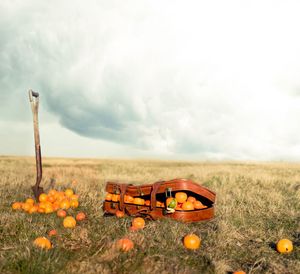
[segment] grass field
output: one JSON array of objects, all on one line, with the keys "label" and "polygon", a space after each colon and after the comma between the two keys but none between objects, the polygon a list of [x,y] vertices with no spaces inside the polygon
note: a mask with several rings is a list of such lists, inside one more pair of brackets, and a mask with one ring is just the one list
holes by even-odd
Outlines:
[{"label": "grass field", "polygon": [[[29,214],[13,211],[10,204],[15,201],[22,201],[32,195],[30,187],[35,181],[35,158],[0,157],[0,273],[229,273],[241,268],[248,273],[300,273],[300,164],[282,163],[226,163],[131,160],[43,159],[43,179],[42,184],[45,190],[49,190],[51,178],[56,180],[56,189],[71,187],[80,195],[80,210],[86,211],[89,220],[72,230],[63,229],[61,220],[54,214]],[[186,178],[191,179],[209,188],[217,193],[216,208],[216,217],[213,221],[189,224],[169,220],[147,221],[145,229],[129,234],[128,229],[132,218],[103,217],[101,207],[105,195],[104,188],[106,181],[130,182],[135,184],[150,183],[160,180],[168,180],[174,178]],[[31,244],[37,236],[44,236],[51,227],[58,229],[58,236],[52,239],[54,248],[49,251],[40,251]],[[202,247],[195,251],[186,250],[182,244],[182,236],[192,232],[202,237]],[[129,235],[135,244],[135,249],[128,253],[121,253],[113,247],[113,242],[125,235]],[[289,254],[280,254],[275,251],[274,245],[280,238],[288,238],[294,242],[294,251]]]}]

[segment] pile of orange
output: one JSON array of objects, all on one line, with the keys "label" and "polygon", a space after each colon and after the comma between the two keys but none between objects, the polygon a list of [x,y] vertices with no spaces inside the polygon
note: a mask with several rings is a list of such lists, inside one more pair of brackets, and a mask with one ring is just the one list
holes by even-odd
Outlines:
[{"label": "pile of orange", "polygon": [[[43,193],[39,195],[38,202],[31,198],[26,199],[24,202],[14,202],[12,205],[12,209],[26,212],[30,214],[37,213],[47,214],[56,212],[56,216],[63,218],[63,226],[66,228],[74,228],[78,222],[82,221],[86,219],[86,214],[83,212],[77,212],[76,217],[71,216],[67,216],[67,211],[70,209],[75,209],[79,206],[78,195],[75,194],[73,190],[68,188],[64,191],[60,191],[53,189],[47,193]],[[43,237],[38,237],[34,242],[35,247],[36,246],[44,249],[48,249],[52,248],[52,244],[47,238]],[[56,235],[57,231],[53,229],[48,232],[48,236],[52,237]]]},{"label": "pile of orange", "polygon": [[189,196],[184,192],[178,192],[175,194],[175,198],[177,202],[177,206],[176,206],[175,210],[193,210],[206,208],[208,207],[204,205],[198,200],[194,197],[193,196]]},{"label": "pile of orange", "polygon": [[[144,199],[140,197],[134,197],[130,195],[124,195],[124,202],[127,203],[131,204],[140,205],[150,206],[150,200],[148,199]],[[106,201],[119,202],[120,200],[120,194],[115,194],[107,192],[106,195],[105,199]],[[157,201],[156,204],[157,207],[164,207],[164,203],[160,201]]]},{"label": "pile of orange", "polygon": [[23,211],[31,214],[36,213],[52,213],[61,209],[67,210],[70,208],[76,208],[79,206],[78,195],[76,195],[72,189],[67,189],[64,191],[58,191],[53,189],[46,193],[42,193],[39,197],[37,204],[34,199],[30,198],[27,199],[23,202],[14,202],[12,205],[12,209],[17,210],[23,210]]}]

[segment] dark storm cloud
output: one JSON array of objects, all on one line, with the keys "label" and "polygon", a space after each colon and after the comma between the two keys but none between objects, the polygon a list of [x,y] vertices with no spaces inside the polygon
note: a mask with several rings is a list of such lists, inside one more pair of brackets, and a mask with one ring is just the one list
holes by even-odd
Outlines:
[{"label": "dark storm cloud", "polygon": [[[1,103],[0,116],[1,121],[29,121],[31,117],[27,94],[29,87],[40,92],[42,117],[45,121],[57,119],[62,126],[82,136],[97,139],[102,139],[162,153],[196,154],[200,157],[227,158],[252,158],[259,159],[272,158],[290,154],[295,158],[299,148],[292,137],[300,133],[296,125],[299,109],[284,89],[278,91],[270,80],[276,75],[273,62],[274,53],[278,53],[284,45],[273,48],[278,39],[276,13],[269,15],[277,35],[271,33],[268,41],[265,37],[265,31],[271,28],[261,13],[257,14],[257,21],[253,22],[252,17],[242,11],[242,17],[232,13],[231,7],[224,6],[224,12],[218,14],[220,24],[210,15],[216,12],[214,5],[208,3],[204,5],[194,1],[189,5],[176,1],[165,3],[149,1],[112,1],[104,2],[92,1],[84,5],[74,1],[53,1],[49,2],[31,1],[2,1],[0,5],[0,99]],[[290,47],[288,60],[299,60],[297,42],[285,35]],[[264,43],[253,43],[260,35]],[[296,25],[286,19],[287,28]],[[242,20],[242,24],[236,25],[233,19]],[[229,13],[232,20],[226,21]],[[277,66],[281,66],[279,57]]]}]

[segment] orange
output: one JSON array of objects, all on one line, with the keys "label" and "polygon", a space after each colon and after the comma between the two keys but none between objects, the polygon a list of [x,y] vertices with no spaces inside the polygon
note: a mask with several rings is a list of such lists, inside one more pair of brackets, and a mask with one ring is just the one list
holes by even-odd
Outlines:
[{"label": "orange", "polygon": [[133,204],[140,205],[144,205],[145,204],[145,200],[141,198],[136,197],[135,199],[134,197]]},{"label": "orange", "polygon": [[30,214],[38,212],[38,208],[40,208],[36,205],[34,205],[29,209],[28,213],[29,212]]},{"label": "orange", "polygon": [[57,192],[55,189],[51,189],[48,193],[48,196],[55,196]]},{"label": "orange", "polygon": [[65,194],[67,197],[71,197],[74,193],[75,192],[71,189],[67,189],[65,190]]},{"label": "orange", "polygon": [[72,217],[72,216],[68,216],[64,218],[63,222],[63,226],[66,228],[74,228],[76,226],[76,222],[75,218]]},{"label": "orange", "polygon": [[137,218],[134,218],[132,222],[132,226],[137,228],[140,229],[144,228],[145,226],[145,221],[144,219],[140,217],[135,217]]},{"label": "orange", "polygon": [[187,201],[189,201],[193,203],[196,201],[196,198],[192,196],[189,196],[187,199]]},{"label": "orange", "polygon": [[22,209],[22,204],[19,202],[14,202],[12,205],[12,209],[14,210],[18,210]]},{"label": "orange", "polygon": [[60,207],[60,203],[56,201],[52,204],[52,206],[54,211],[57,211]]},{"label": "orange", "polygon": [[115,214],[118,218],[121,218],[125,216],[125,215],[124,211],[117,210]]},{"label": "orange", "polygon": [[131,232],[134,232],[140,229],[133,226],[132,226],[130,227],[129,228],[130,233]]},{"label": "orange", "polygon": [[53,213],[53,207],[51,206],[46,206],[44,210],[45,210],[45,213]]},{"label": "orange", "polygon": [[52,245],[50,241],[45,237],[39,237],[35,239],[33,243],[36,246],[43,249],[51,249],[52,247]]},{"label": "orange", "polygon": [[126,252],[130,251],[132,248],[133,250],[134,244],[130,239],[126,238],[123,238],[117,241],[117,247],[123,251]]},{"label": "orange", "polygon": [[161,201],[156,201],[156,206],[159,207],[164,207],[164,203],[160,202]]},{"label": "orange", "polygon": [[45,209],[40,207],[39,206],[37,212],[40,213],[45,213]]},{"label": "orange", "polygon": [[184,202],[182,205],[182,209],[185,210],[194,210],[194,204],[192,202],[188,201]]},{"label": "orange", "polygon": [[118,194],[112,194],[112,199],[110,199],[114,202],[118,202],[120,199],[120,195]]},{"label": "orange", "polygon": [[133,203],[134,199],[132,196],[128,195],[124,195],[124,202],[127,203]]},{"label": "orange", "polygon": [[57,234],[57,230],[55,229],[53,229],[48,232],[48,236],[53,237],[51,236],[56,236]]},{"label": "orange", "polygon": [[149,200],[145,200],[145,204],[146,206],[150,206],[151,205],[151,201]]},{"label": "orange", "polygon": [[247,273],[241,270],[239,270],[232,273],[235,274],[245,274]]},{"label": "orange", "polygon": [[177,210],[182,210],[182,204],[177,204],[176,208],[174,209]]},{"label": "orange", "polygon": [[78,200],[79,198],[80,197],[76,194],[74,194],[69,197],[71,201],[72,200]]},{"label": "orange", "polygon": [[46,203],[44,202],[40,202],[39,204],[39,208],[41,208],[45,209],[46,205]]},{"label": "orange", "polygon": [[177,192],[175,195],[175,197],[178,203],[184,203],[187,199],[187,194],[184,192]]},{"label": "orange", "polygon": [[79,212],[76,216],[76,220],[78,221],[82,221],[86,219],[86,214],[83,212]]},{"label": "orange", "polygon": [[78,200],[71,200],[70,203],[70,207],[75,208],[76,208],[80,205],[79,204]]},{"label": "orange", "polygon": [[48,194],[47,201],[53,203],[55,200],[54,196],[49,196]]},{"label": "orange", "polygon": [[293,249],[293,245],[292,241],[291,241],[288,239],[282,239],[278,241],[276,245],[276,248],[279,253],[290,253]]},{"label": "orange", "polygon": [[66,209],[66,210],[70,208],[70,201],[67,199],[63,199],[60,203],[60,208],[62,209]]},{"label": "orange", "polygon": [[57,212],[57,216],[60,217],[64,218],[64,216],[65,218],[67,214],[65,210],[61,209],[60,208]]},{"label": "orange", "polygon": [[47,201],[39,203],[39,207],[46,209],[44,208],[48,207],[52,207],[52,203],[51,203]]},{"label": "orange", "polygon": [[42,193],[39,197],[39,201],[42,202],[48,201],[47,200],[48,195],[44,193]]},{"label": "orange", "polygon": [[29,211],[32,206],[31,204],[27,203],[23,203],[22,205],[22,209],[27,212]]},{"label": "orange", "polygon": [[200,201],[196,200],[194,203],[194,208],[196,209],[200,209],[205,208],[208,206],[204,206]]},{"label": "orange", "polygon": [[193,234],[189,234],[185,236],[183,241],[184,245],[187,249],[198,249],[200,246],[201,240],[197,235]]},{"label": "orange", "polygon": [[35,203],[34,199],[30,198],[26,199],[25,203],[28,203],[32,205]]},{"label": "orange", "polygon": [[61,200],[65,199],[65,193],[63,192],[57,192],[54,197],[56,197],[54,198],[58,201],[63,201]]},{"label": "orange", "polygon": [[105,200],[110,201],[112,200],[112,195],[114,194],[108,193],[107,192],[105,199]]}]

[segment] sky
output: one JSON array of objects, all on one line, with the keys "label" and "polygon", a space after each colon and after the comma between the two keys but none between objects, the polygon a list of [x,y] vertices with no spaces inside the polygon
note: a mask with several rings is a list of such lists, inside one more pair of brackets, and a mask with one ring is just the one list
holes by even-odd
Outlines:
[{"label": "sky", "polygon": [[187,160],[244,160],[267,161],[300,161],[300,35],[300,1],[235,0],[219,1],[138,0],[76,1],[0,0],[0,155],[34,155],[32,115],[27,90],[32,89],[40,94],[39,117],[42,155],[47,157],[145,158]]}]

